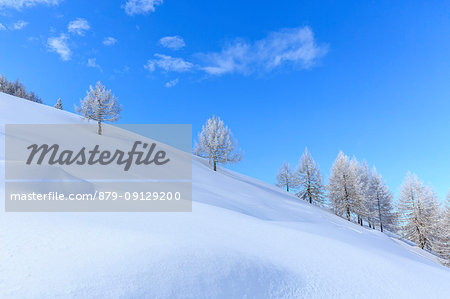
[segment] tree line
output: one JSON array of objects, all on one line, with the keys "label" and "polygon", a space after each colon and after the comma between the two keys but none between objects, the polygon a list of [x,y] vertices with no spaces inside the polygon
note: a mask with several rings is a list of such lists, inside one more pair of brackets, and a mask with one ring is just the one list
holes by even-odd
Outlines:
[{"label": "tree line", "polygon": [[355,158],[350,158],[341,151],[332,166],[329,178],[328,184],[323,184],[320,169],[306,148],[295,170],[291,170],[289,163],[283,163],[277,174],[277,185],[289,192],[294,192],[298,197],[311,203],[326,207],[339,216],[348,220],[373,229],[386,230],[399,234],[404,238],[416,243],[420,248],[433,252],[440,257],[442,263],[450,267],[450,191],[443,208],[439,202],[437,196],[431,187],[427,186],[414,174],[408,172],[401,186],[399,197],[395,203],[392,193],[375,167],[370,168],[366,161],[360,162]]},{"label": "tree line", "polygon": [[1,92],[32,101],[33,102],[39,103],[43,103],[41,98],[32,91],[28,92],[26,90],[23,84],[17,79],[13,82],[14,81],[9,81],[5,76],[1,75],[0,76],[0,92]]}]

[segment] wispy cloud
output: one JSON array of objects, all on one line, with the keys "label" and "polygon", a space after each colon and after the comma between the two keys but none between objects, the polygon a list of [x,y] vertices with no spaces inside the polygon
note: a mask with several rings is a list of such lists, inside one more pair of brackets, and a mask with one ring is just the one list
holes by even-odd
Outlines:
[{"label": "wispy cloud", "polygon": [[201,69],[211,75],[221,75],[231,73],[249,74],[258,71],[270,71],[278,67],[289,64],[299,66],[303,68],[310,68],[316,63],[318,59],[327,53],[327,46],[319,46],[316,42],[312,30],[308,27],[297,27],[299,28],[285,29],[269,34],[266,38],[253,42],[249,42],[238,40],[223,48],[220,52],[201,54],[199,56],[203,62]]},{"label": "wispy cloud", "polygon": [[[294,70],[311,68],[317,64],[320,58],[324,56],[328,51],[328,45],[318,44],[314,37],[313,31],[308,26],[280,30],[269,34],[265,37],[259,40],[253,41],[248,41],[241,39],[237,39],[223,47],[219,52],[199,53],[194,54],[191,61],[189,61],[181,57],[176,57],[160,54],[154,54],[154,59],[149,59],[144,67],[151,72],[155,72],[158,68],[164,72],[178,72],[180,73],[190,71],[197,74],[202,73],[211,76],[219,76],[227,74],[236,74],[245,75],[267,73],[276,69],[287,68]],[[166,82],[165,87],[172,87],[178,83],[178,79]],[[163,39],[174,37],[165,37],[160,40],[161,45],[166,45],[171,44]],[[169,39],[170,42],[175,39]]]},{"label": "wispy cloud", "polygon": [[168,36],[160,39],[159,42],[163,47],[168,48],[173,50],[177,50],[182,48],[185,47],[185,43],[183,39],[179,36]]},{"label": "wispy cloud", "polygon": [[163,4],[163,0],[129,0],[121,7],[125,9],[126,14],[130,15],[143,14],[147,14],[155,11],[155,6]]},{"label": "wispy cloud", "polygon": [[6,8],[12,8],[18,10],[19,10],[25,7],[30,7],[38,5],[49,5],[47,6],[57,5],[64,0],[0,0],[0,10]]},{"label": "wispy cloud", "polygon": [[173,87],[178,84],[179,80],[177,77],[176,79],[169,81],[165,83],[165,87],[169,88]]},{"label": "wispy cloud", "polygon": [[147,61],[145,68],[152,72],[158,67],[167,72],[184,72],[188,71],[192,69],[194,65],[191,63],[181,58],[168,56],[161,54],[155,54],[156,59],[151,59]]},{"label": "wispy cloud", "polygon": [[16,22],[12,25],[11,29],[16,30],[20,30],[24,28],[24,27],[28,25],[28,23],[22,20],[20,20]]},{"label": "wispy cloud", "polygon": [[99,69],[101,72],[103,71],[99,64],[96,62],[96,58],[89,58],[87,64],[88,67],[95,68]]},{"label": "wispy cloud", "polygon": [[106,46],[111,46],[117,43],[117,39],[112,37],[105,37],[103,41],[103,44]]},{"label": "wispy cloud", "polygon": [[48,46],[50,51],[54,52],[60,55],[61,59],[65,61],[70,60],[72,54],[70,48],[69,48],[67,43],[68,39],[68,35],[64,34],[59,35],[61,36],[48,38],[47,43]]},{"label": "wispy cloud", "polygon": [[78,18],[68,23],[68,30],[70,33],[77,34],[81,36],[83,36],[85,31],[89,30],[90,28],[90,26],[86,19],[80,18]]},{"label": "wispy cloud", "polygon": [[5,31],[6,29],[6,28],[1,22],[0,24],[0,31]]}]

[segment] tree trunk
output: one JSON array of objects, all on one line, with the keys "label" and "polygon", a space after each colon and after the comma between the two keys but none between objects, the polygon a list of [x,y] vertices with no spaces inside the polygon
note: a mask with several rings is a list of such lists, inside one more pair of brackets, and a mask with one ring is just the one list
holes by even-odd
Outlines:
[{"label": "tree trunk", "polygon": [[216,165],[217,163],[214,159],[213,163],[213,167],[214,171],[217,171]]},{"label": "tree trunk", "polygon": [[380,225],[380,231],[383,232],[383,227],[381,222]]},{"label": "tree trunk", "polygon": [[98,121],[98,135],[102,135],[102,132],[101,121]]},{"label": "tree trunk", "polygon": [[347,209],[347,220],[350,221],[350,210],[348,206]]}]

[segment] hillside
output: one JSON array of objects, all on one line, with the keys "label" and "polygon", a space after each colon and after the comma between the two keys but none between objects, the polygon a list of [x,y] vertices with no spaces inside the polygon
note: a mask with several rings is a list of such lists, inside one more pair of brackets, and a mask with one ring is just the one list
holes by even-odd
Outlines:
[{"label": "hillside", "polygon": [[[213,298],[261,298],[265,297],[286,298],[447,298],[450,293],[450,271],[437,263],[432,255],[420,250],[416,247],[377,231],[364,228],[340,218],[321,208],[313,206],[271,185],[222,168],[217,172],[211,171],[203,159],[193,158],[193,212],[183,213],[10,213],[0,212],[0,298],[46,298],[61,297],[98,298]],[[4,123],[72,123],[83,122],[79,116],[0,93],[0,129],[2,136],[0,148],[1,178],[1,200],[4,207]]]}]

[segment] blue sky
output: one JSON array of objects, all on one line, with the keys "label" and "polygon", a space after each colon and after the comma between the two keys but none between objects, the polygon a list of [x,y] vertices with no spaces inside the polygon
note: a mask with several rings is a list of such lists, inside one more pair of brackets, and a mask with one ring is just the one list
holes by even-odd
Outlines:
[{"label": "blue sky", "polygon": [[0,0],[0,72],[12,80],[18,78],[29,88],[42,97],[46,104],[53,105],[58,97],[62,98],[65,109],[71,111],[84,95],[88,86],[100,80],[117,95],[124,108],[121,123],[191,123],[195,136],[207,118],[214,114],[219,115],[231,128],[245,154],[244,161],[230,168],[246,174],[273,183],[279,166],[285,161],[296,164],[306,145],[327,178],[332,163],[340,150],[376,166],[396,194],[407,170],[414,172],[428,184],[432,185],[442,200],[450,186],[450,2],[446,1],[266,1],[190,1],[126,0],[118,1]]}]

